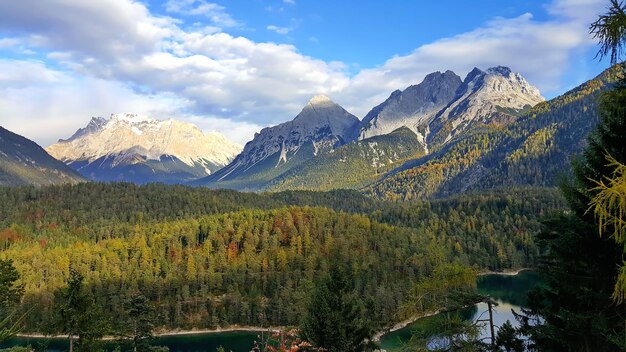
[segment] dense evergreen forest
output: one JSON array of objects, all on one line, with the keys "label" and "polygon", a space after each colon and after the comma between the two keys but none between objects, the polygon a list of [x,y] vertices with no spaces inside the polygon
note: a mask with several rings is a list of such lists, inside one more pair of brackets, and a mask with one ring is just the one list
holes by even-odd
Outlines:
[{"label": "dense evergreen forest", "polygon": [[328,272],[331,257],[346,265],[373,324],[380,327],[405,316],[401,307],[415,281],[431,276],[435,264],[430,253],[442,253],[446,261],[474,267],[479,270],[499,270],[533,265],[539,253],[533,238],[540,228],[539,216],[563,209],[564,202],[553,189],[524,189],[469,195],[427,202],[394,203],[375,200],[352,191],[312,192],[285,192],[270,194],[255,194],[178,186],[86,183],[70,186],[0,188],[0,259],[12,259],[24,289],[22,310],[32,309],[26,320],[26,331],[54,331],[53,312],[58,291],[66,287],[72,269],[84,277],[85,285],[113,331],[127,299],[143,294],[156,309],[160,328],[210,328],[235,324],[262,326],[299,324],[316,277]]}]

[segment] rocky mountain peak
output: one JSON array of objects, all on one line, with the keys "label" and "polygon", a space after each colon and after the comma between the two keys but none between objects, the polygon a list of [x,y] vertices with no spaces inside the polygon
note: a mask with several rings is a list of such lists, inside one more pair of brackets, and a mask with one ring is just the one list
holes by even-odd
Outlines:
[{"label": "rocky mountain peak", "polygon": [[263,174],[278,172],[272,170],[280,170],[284,171],[297,163],[322,153],[330,152],[335,148],[350,141],[359,123],[358,119],[328,97],[324,95],[316,95],[308,101],[299,114],[292,120],[275,126],[263,128],[259,133],[255,134],[254,139],[246,144],[243,151],[232,163],[208,179],[215,181],[221,181],[241,178],[245,173],[249,178],[253,171]]},{"label": "rocky mountain peak", "polygon": [[478,123],[488,124],[493,123],[510,123],[522,112],[545,100],[541,95],[538,89],[527,82],[521,74],[513,72],[510,68],[502,66],[495,66],[484,71],[476,68],[469,72],[459,89],[453,101],[444,109],[438,113],[429,127],[432,134],[430,140],[436,144],[445,143],[463,131]]},{"label": "rocky mountain peak", "polygon": [[[86,127],[80,129],[70,138],[49,146],[47,150],[51,155],[71,165],[80,165],[79,172],[84,171],[80,168],[95,168],[101,164],[113,170],[106,170],[111,175],[116,167],[126,167],[132,164],[152,163],[158,170],[153,170],[155,175],[161,172],[169,173],[168,166],[160,165],[166,158],[168,163],[177,164],[176,168],[187,177],[203,177],[228,164],[241,151],[241,146],[231,142],[217,132],[205,133],[193,124],[173,119],[158,120],[145,115],[133,113],[113,113],[109,119],[93,117]],[[159,181],[176,182],[174,179],[158,179]],[[143,182],[156,181],[148,179]],[[96,178],[99,173],[94,171]],[[182,178],[179,182],[187,181]],[[126,180],[123,176],[120,180]]]},{"label": "rocky mountain peak", "polygon": [[495,74],[507,77],[512,73],[512,71],[509,67],[501,66],[495,66],[497,67],[492,67],[488,69],[487,68],[487,73],[490,74]]},{"label": "rocky mountain peak", "polygon": [[426,75],[421,83],[407,87],[404,91],[394,91],[387,100],[370,111],[364,118],[359,129],[358,138],[363,139],[378,135],[387,134],[401,127],[406,127],[412,130],[422,142],[425,136],[422,127],[426,126],[435,114],[449,103],[454,97],[459,87],[462,83],[461,78],[453,72],[449,70],[443,73],[435,72]]},{"label": "rocky mountain peak", "polygon": [[484,76],[486,73],[480,69],[476,67],[474,67],[467,75],[463,82],[466,83],[474,80],[478,77]]},{"label": "rocky mountain peak", "polygon": [[320,106],[335,105],[335,104],[328,96],[324,95],[315,95],[308,101],[307,105],[318,106]]}]

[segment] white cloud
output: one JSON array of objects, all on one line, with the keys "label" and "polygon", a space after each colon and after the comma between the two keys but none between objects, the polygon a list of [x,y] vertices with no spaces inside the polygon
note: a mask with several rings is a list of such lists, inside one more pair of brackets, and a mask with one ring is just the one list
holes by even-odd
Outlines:
[{"label": "white cloud", "polygon": [[296,3],[296,1],[294,0],[283,0],[283,3],[291,5],[295,5]]},{"label": "white cloud", "polygon": [[43,62],[39,61],[26,61],[4,60],[0,60],[0,87],[26,87],[36,85],[61,83],[65,78],[65,75],[59,72],[47,70]]},{"label": "white cloud", "polygon": [[15,38],[0,38],[0,49],[8,48],[16,46],[22,42],[19,39]]},{"label": "white cloud", "polygon": [[593,43],[588,33],[588,24],[602,9],[601,0],[558,0],[549,5],[548,10],[555,18],[549,21],[535,21],[532,14],[526,13],[514,18],[497,18],[474,30],[418,47],[411,54],[390,58],[382,66],[371,69],[363,69],[352,78],[348,89],[340,94],[340,98],[348,109],[358,116],[363,116],[371,108],[387,97],[394,89],[401,89],[421,81],[426,74],[435,71],[452,70],[463,77],[474,67],[485,68],[500,65],[510,66],[513,70],[522,73],[530,83],[539,87],[543,93],[553,93],[562,90],[560,83],[562,77],[568,68],[571,57],[576,53],[589,48]]},{"label": "white cloud", "polygon": [[135,112],[161,119],[173,118],[194,123],[205,131],[219,131],[232,140],[242,144],[246,142],[251,135],[260,130],[261,126],[246,122],[240,122],[218,117],[202,117],[184,112],[191,103],[172,94],[138,94],[120,83],[92,78],[76,78],[73,74],[50,69],[40,62],[0,60],[0,113],[2,126],[37,142],[43,146],[47,146],[55,142],[60,138],[67,138],[77,129],[85,126],[91,116],[100,116],[107,117],[113,112]]},{"label": "white cloud", "polygon": [[135,1],[121,0],[93,1],[80,1],[50,0],[46,1],[28,0],[26,1],[0,1],[0,30],[19,31],[28,36],[30,44],[34,46],[59,50],[74,51],[82,55],[104,60],[122,56],[127,57],[137,57],[144,53],[159,50],[158,46],[164,38],[170,37],[177,28],[172,19],[152,16],[145,6]]},{"label": "white cloud", "polygon": [[281,27],[274,25],[268,25],[266,28],[267,30],[272,31],[278,34],[283,34],[283,35],[287,34],[293,30],[293,28],[285,27]]},{"label": "white cloud", "polygon": [[189,116],[183,116],[182,120],[184,120],[195,124],[205,131],[217,131],[221,133],[231,140],[242,145],[245,145],[255,133],[259,132],[264,126],[249,122],[241,121],[235,121],[230,119],[212,116],[202,116],[193,115]]},{"label": "white cloud", "polygon": [[234,27],[240,25],[237,21],[232,18],[226,11],[224,7],[218,4],[207,2],[203,0],[168,0],[164,6],[167,12],[192,16],[202,16],[206,17],[215,25],[223,28]]},{"label": "white cloud", "polygon": [[[6,61],[0,65],[0,115],[10,116],[11,126],[46,143],[51,140],[45,135],[54,133],[54,138],[65,137],[86,123],[91,115],[106,115],[114,111],[135,111],[159,117],[168,114],[190,119],[207,129],[213,126],[226,126],[224,132],[237,141],[244,142],[260,127],[291,119],[312,94],[325,93],[360,117],[394,91],[419,82],[428,72],[451,69],[463,76],[475,66],[483,68],[496,65],[506,65],[521,73],[545,92],[561,90],[560,81],[574,53],[593,45],[587,31],[588,24],[602,8],[603,0],[555,0],[546,8],[552,19],[537,22],[530,13],[511,18],[497,18],[471,31],[420,46],[408,55],[393,57],[378,67],[363,69],[351,78],[343,62],[327,62],[303,55],[292,45],[259,42],[221,32],[235,22],[220,5],[198,0],[169,1],[164,7],[169,13],[208,17],[212,25],[182,28],[178,19],[153,15],[142,3],[131,0],[80,1],[76,0],[20,1],[0,1],[0,31],[20,35],[31,47],[44,52],[54,65],[61,65],[62,69],[51,69],[42,62],[23,60]],[[282,30],[276,26],[268,26],[267,30]]]}]

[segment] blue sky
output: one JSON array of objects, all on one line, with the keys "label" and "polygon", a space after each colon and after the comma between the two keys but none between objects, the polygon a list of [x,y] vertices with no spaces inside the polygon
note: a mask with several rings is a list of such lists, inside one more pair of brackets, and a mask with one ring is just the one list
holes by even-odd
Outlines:
[{"label": "blue sky", "polygon": [[326,94],[360,118],[394,90],[418,83],[427,73],[451,69],[463,77],[474,67],[507,66],[520,73],[540,89],[546,98],[551,98],[600,73],[609,63],[593,60],[597,49],[587,27],[608,4],[608,0],[478,1],[417,1],[193,0],[146,1],[126,0],[10,0],[0,2],[0,124],[45,146],[85,125],[91,116],[106,116],[115,112],[136,112],[160,118],[173,117],[195,123],[205,130],[218,130],[237,142],[244,143],[260,128],[292,119],[311,96],[320,93]]}]

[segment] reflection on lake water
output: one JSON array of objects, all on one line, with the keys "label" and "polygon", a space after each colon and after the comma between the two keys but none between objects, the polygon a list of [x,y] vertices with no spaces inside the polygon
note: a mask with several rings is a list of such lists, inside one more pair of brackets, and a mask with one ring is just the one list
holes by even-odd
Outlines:
[{"label": "reflection on lake water", "polygon": [[[519,312],[521,307],[525,307],[527,294],[531,289],[541,284],[541,280],[539,276],[536,272],[528,271],[523,271],[516,275],[503,275],[493,274],[481,276],[478,281],[478,290],[481,294],[490,296],[498,302],[498,304],[493,311],[494,326],[498,327],[508,320],[515,326],[517,326],[512,310]],[[418,320],[402,329],[383,335],[381,339],[381,348],[390,351],[398,350],[404,342],[409,340],[415,331],[419,331],[425,327],[434,317],[428,317]],[[467,309],[462,312],[462,318],[470,320],[483,319],[488,317],[488,309],[486,303],[479,303],[474,306]],[[481,337],[485,337],[490,336],[485,325],[481,333]]]}]

